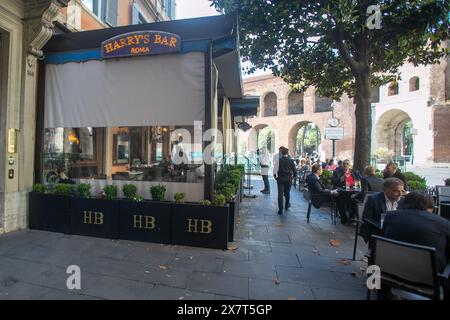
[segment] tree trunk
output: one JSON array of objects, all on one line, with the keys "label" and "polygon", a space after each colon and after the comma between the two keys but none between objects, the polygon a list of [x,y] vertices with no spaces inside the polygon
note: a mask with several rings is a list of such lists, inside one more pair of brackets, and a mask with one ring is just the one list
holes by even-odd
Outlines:
[{"label": "tree trunk", "polygon": [[372,117],[371,110],[371,104],[370,99],[371,95],[370,86],[370,72],[362,72],[356,77],[356,96],[355,94],[356,106],[355,114],[356,120],[355,145],[354,156],[354,168],[362,172],[365,166],[367,166],[370,162],[371,140]]}]

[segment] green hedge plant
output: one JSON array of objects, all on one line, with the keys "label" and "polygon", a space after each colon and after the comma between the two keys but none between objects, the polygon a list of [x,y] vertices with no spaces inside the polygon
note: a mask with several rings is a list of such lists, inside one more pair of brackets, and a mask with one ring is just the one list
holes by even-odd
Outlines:
[{"label": "green hedge plant", "polygon": [[123,193],[125,198],[128,200],[134,200],[134,199],[136,196],[137,192],[137,188],[135,185],[131,184],[125,184],[124,186],[123,184],[122,191]]},{"label": "green hedge plant", "polygon": [[185,198],[185,193],[177,192],[176,194],[175,192],[174,199],[177,204],[178,203],[183,203]]},{"label": "green hedge plant", "polygon": [[213,205],[218,206],[224,206],[226,204],[226,200],[224,195],[220,194],[219,194],[215,196],[214,197],[212,203]]},{"label": "green hedge plant", "polygon": [[47,187],[43,184],[34,184],[33,189],[34,192],[39,193],[46,193],[47,191]]},{"label": "green hedge plant", "polygon": [[71,193],[72,189],[72,185],[68,184],[56,184],[54,189],[54,193],[58,195],[68,196]]},{"label": "green hedge plant", "polygon": [[152,196],[152,200],[159,201],[163,201],[165,197],[166,188],[164,185],[160,184],[159,185],[153,186],[150,188],[150,192]]},{"label": "green hedge plant", "polygon": [[212,202],[206,199],[204,200],[203,200],[199,203],[202,205],[207,206],[211,206],[212,203],[210,203]]},{"label": "green hedge plant", "polygon": [[87,183],[81,183],[77,185],[76,189],[76,193],[77,197],[84,198],[90,198],[91,196],[91,185]]},{"label": "green hedge plant", "polygon": [[106,185],[103,190],[105,194],[105,199],[109,200],[113,200],[117,198],[117,186],[113,185]]}]

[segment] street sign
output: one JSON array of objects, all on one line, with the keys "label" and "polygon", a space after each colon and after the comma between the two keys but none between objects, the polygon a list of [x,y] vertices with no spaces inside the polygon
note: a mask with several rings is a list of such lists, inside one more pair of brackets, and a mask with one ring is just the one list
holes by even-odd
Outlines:
[{"label": "street sign", "polygon": [[336,127],[334,128],[325,128],[325,139],[332,140],[339,140],[343,139],[344,133],[344,129],[341,127]]}]

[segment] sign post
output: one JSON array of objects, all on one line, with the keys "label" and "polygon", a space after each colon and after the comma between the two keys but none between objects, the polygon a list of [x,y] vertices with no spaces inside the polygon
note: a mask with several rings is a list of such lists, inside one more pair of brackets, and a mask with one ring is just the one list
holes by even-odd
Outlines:
[{"label": "sign post", "polygon": [[335,155],[335,141],[343,139],[344,133],[344,129],[341,127],[331,127],[333,128],[328,127],[330,128],[325,128],[325,139],[332,140],[332,156],[334,159]]}]

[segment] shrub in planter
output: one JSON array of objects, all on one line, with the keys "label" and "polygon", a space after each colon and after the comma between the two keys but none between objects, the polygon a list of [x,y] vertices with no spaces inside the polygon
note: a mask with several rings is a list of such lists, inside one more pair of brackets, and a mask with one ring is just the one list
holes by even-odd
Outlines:
[{"label": "shrub in planter", "polygon": [[224,195],[220,194],[219,194],[215,196],[214,197],[212,203],[213,205],[218,206],[224,206],[226,204],[226,200]]},{"label": "shrub in planter", "polygon": [[177,192],[176,194],[175,192],[174,199],[177,204],[178,203],[183,203],[185,198],[185,193]]},{"label": "shrub in planter", "polygon": [[410,190],[413,191],[423,191],[427,189],[427,187],[426,182],[422,181],[418,181],[412,180],[411,182],[411,180],[407,182],[408,185]]},{"label": "shrub in planter", "polygon": [[202,205],[207,206],[211,206],[212,203],[210,203],[212,202],[206,199],[204,200],[203,200],[199,203]]},{"label": "shrub in planter", "polygon": [[226,201],[230,201],[234,196],[236,192],[235,189],[235,188],[231,183],[227,183],[217,189],[216,190],[216,191],[224,196]]},{"label": "shrub in planter", "polygon": [[41,184],[34,184],[33,189],[34,192],[39,193],[46,193],[47,191],[47,187],[45,185]]},{"label": "shrub in planter", "polygon": [[91,193],[90,191],[92,186],[90,184],[86,183],[81,183],[77,185],[76,189],[76,193],[77,197],[84,198],[89,198],[91,197]]},{"label": "shrub in planter", "polygon": [[324,170],[320,178],[325,187],[329,187],[332,186],[332,177],[333,173],[332,171]]},{"label": "shrub in planter", "polygon": [[404,175],[407,181],[407,183],[409,186],[409,182],[412,181],[417,181],[422,182],[426,184],[426,180],[425,178],[418,175],[412,172],[405,172]]},{"label": "shrub in planter", "polygon": [[68,184],[57,184],[54,189],[54,193],[57,195],[60,195],[67,196],[71,193],[72,189],[72,185]]},{"label": "shrub in planter", "polygon": [[136,195],[132,200],[134,200],[136,202],[142,202],[144,201],[144,197],[140,195]]},{"label": "shrub in planter", "polygon": [[444,179],[445,186],[450,186],[450,178],[446,178],[448,179]]},{"label": "shrub in planter", "polygon": [[162,201],[164,200],[164,196],[166,191],[166,187],[164,185],[160,184],[159,185],[153,186],[150,188],[150,192],[152,196],[152,200],[158,201]]},{"label": "shrub in planter", "polygon": [[113,185],[106,185],[103,190],[104,190],[105,194],[105,199],[109,200],[113,200],[117,198],[117,186]]},{"label": "shrub in planter", "polygon": [[136,198],[137,188],[135,185],[130,184],[127,184],[123,185],[122,189],[124,196],[127,200],[133,200]]}]

